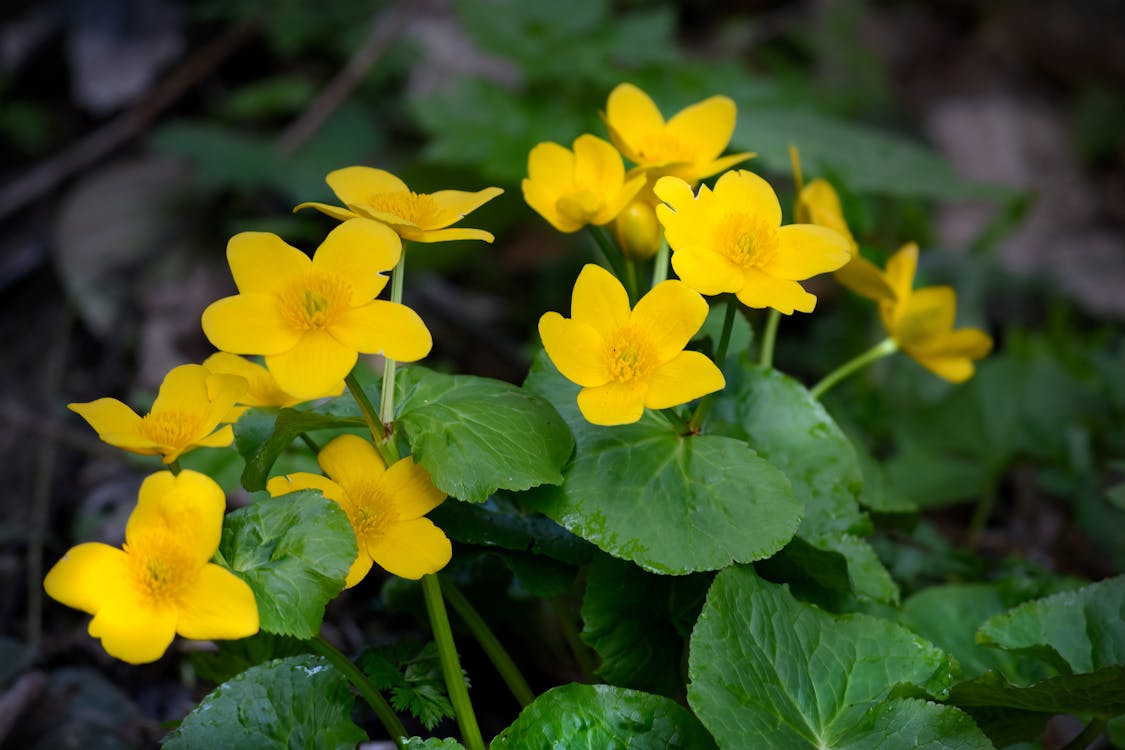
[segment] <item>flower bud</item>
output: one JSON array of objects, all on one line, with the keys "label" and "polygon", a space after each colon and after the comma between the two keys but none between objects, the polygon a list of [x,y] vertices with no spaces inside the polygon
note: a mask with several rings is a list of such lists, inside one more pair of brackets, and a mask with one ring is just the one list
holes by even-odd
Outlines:
[{"label": "flower bud", "polygon": [[660,246],[663,236],[663,229],[657,218],[653,207],[642,200],[636,200],[631,202],[619,213],[614,222],[613,229],[615,238],[624,255],[632,260],[645,260],[655,255]]}]

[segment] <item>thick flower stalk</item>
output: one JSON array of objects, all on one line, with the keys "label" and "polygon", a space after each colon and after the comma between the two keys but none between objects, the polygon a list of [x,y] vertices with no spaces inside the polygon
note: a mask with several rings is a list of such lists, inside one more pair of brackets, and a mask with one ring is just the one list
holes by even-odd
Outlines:
[{"label": "thick flower stalk", "polygon": [[502,193],[502,188],[491,187],[475,192],[444,190],[429,194],[412,192],[401,179],[387,171],[363,166],[354,166],[332,171],[325,180],[344,206],[336,206],[314,202],[301,203],[293,209],[313,208],[341,221],[363,217],[389,225],[404,240],[427,243],[455,240],[481,240],[492,243],[493,234],[483,230],[450,226],[465,216]]},{"label": "thick flower stalk", "polygon": [[[247,389],[222,421],[235,422],[249,407],[290,407],[308,400],[290,394],[281,389],[273,375],[262,365],[235,354],[224,352],[216,352],[203,361],[202,365],[213,373],[235,375],[247,380]],[[337,396],[343,392],[345,385],[342,380],[315,398]]]},{"label": "thick flower stalk", "polygon": [[435,487],[428,472],[408,456],[386,467],[372,443],[355,435],[346,434],[333,439],[319,453],[317,459],[326,476],[303,472],[272,478],[266,488],[274,497],[305,489],[317,489],[327,498],[339,504],[350,520],[358,545],[358,554],[347,575],[345,587],[353,587],[368,574],[374,563],[391,573],[404,578],[415,579],[442,569],[451,559],[451,544],[444,532],[423,516],[442,503],[447,495]]},{"label": "thick flower stalk", "polygon": [[48,595],[62,603],[94,615],[87,630],[111,656],[135,664],[151,662],[161,657],[177,634],[193,640],[237,639],[251,636],[259,630],[259,613],[251,587],[230,571],[209,561],[218,549],[226,503],[222,489],[206,475],[186,470],[175,476],[166,470],[147,477],[141,485],[137,505],[128,519],[123,549],[96,542],[81,544],[71,549],[48,573],[43,584]]},{"label": "thick flower stalk", "polygon": [[672,265],[679,277],[691,288],[706,296],[731,292],[748,307],[777,309],[780,313],[812,312],[817,299],[798,282],[841,267],[851,258],[845,238],[835,230],[810,224],[781,225],[781,208],[774,190],[764,179],[751,172],[740,170],[723,173],[712,190],[702,185],[696,196],[688,183],[678,177],[663,177],[656,183],[655,192],[665,203],[655,209],[673,253]]},{"label": "thick flower stalk", "polygon": [[612,221],[645,184],[645,175],[637,175],[626,181],[624,165],[620,155],[611,144],[595,136],[587,134],[578,137],[573,143],[573,151],[553,142],[540,143],[531,150],[528,160],[529,177],[522,181],[522,190],[526,202],[558,230],[567,233],[575,232],[588,225],[605,225]]},{"label": "thick flower stalk", "polygon": [[918,246],[910,242],[887,261],[886,280],[895,293],[895,299],[880,302],[880,316],[889,335],[906,354],[939,377],[954,383],[964,382],[974,375],[974,360],[981,359],[991,351],[994,343],[988,334],[976,328],[955,329],[956,293],[949,286],[936,286],[913,289],[918,257]]},{"label": "thick flower stalk", "polygon": [[585,265],[574,285],[570,319],[551,311],[541,317],[538,328],[547,354],[563,376],[582,387],[576,401],[587,421],[604,426],[638,422],[645,408],[662,409],[680,405],[722,388],[726,384],[720,369],[702,353],[683,350],[694,334],[703,326],[709,307],[703,298],[679,280],[659,283],[630,310],[626,289],[611,273],[596,265]]},{"label": "thick flower stalk", "polygon": [[267,368],[282,390],[305,401],[333,391],[354,367],[359,353],[381,353],[390,360],[414,362],[430,353],[432,337],[417,313],[401,304],[375,299],[388,282],[383,272],[393,268],[401,256],[401,240],[386,226],[370,219],[349,219],[330,232],[312,259],[271,233],[248,232],[235,235],[228,244],[227,256],[239,294],[213,302],[202,314],[202,327],[209,340],[219,349],[231,353],[264,355]]},{"label": "thick flower stalk", "polygon": [[850,259],[846,264],[834,272],[834,276],[843,286],[860,295],[876,301],[893,299],[894,294],[880,269],[860,254],[858,245],[845,220],[839,196],[829,182],[818,177],[802,187],[797,196],[794,213],[796,222],[812,224],[832,229],[844,236],[848,244]]},{"label": "thick flower stalk", "polygon": [[188,364],[173,368],[165,377],[150,411],[142,417],[121,401],[111,398],[102,398],[92,402],[68,404],[68,408],[82,416],[106,443],[131,452],[146,455],[161,455],[165,464],[172,464],[184,453],[199,447],[224,447],[233,443],[233,433],[229,424],[219,425],[228,420],[232,408],[248,387],[243,377],[229,374],[215,374],[201,365]]}]

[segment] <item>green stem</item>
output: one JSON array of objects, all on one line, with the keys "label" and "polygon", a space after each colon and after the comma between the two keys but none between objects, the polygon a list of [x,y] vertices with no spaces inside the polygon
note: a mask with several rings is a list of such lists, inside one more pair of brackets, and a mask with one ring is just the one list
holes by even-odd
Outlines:
[{"label": "green stem", "polygon": [[373,405],[356,378],[353,371],[345,377],[345,383],[351,395],[358,405],[373,438],[375,447],[388,467],[398,458],[392,454],[393,443],[384,442],[384,427]]},{"label": "green stem", "polygon": [[301,432],[298,436],[301,441],[312,451],[314,455],[319,454],[320,448],[316,442],[305,432]]},{"label": "green stem", "polygon": [[775,346],[778,327],[781,314],[777,309],[770,308],[765,327],[763,331],[760,353],[759,363],[762,367],[767,368],[772,367]]},{"label": "green stem", "polygon": [[167,468],[172,474],[173,476],[177,476],[181,473],[182,469],[178,459],[166,463]]},{"label": "green stem", "polygon": [[[736,298],[732,295],[727,297],[723,326],[714,360],[721,370],[724,364],[739,304]],[[700,426],[712,407],[715,393],[705,395],[697,407],[688,424],[688,433],[695,433],[699,431]]]},{"label": "green stem", "polygon": [[991,476],[975,507],[966,532],[966,544],[971,547],[976,543],[977,538],[988,522],[996,503],[998,490],[998,482],[996,476]]},{"label": "green stem", "polygon": [[364,674],[350,659],[321,636],[318,635],[306,642],[311,648],[326,658],[344,675],[371,707],[397,747],[401,747],[403,738],[409,736],[406,729],[389,704],[374,687]]},{"label": "green stem", "polygon": [[667,279],[669,263],[670,248],[666,240],[662,238],[660,245],[654,259],[654,264],[652,282],[653,287]]},{"label": "green stem", "polygon": [[827,375],[810,389],[810,393],[813,397],[818,399],[836,383],[862,368],[882,358],[890,355],[897,351],[898,345],[893,339],[887,338],[866,351],[845,363]]},{"label": "green stem", "polygon": [[[379,442],[385,442],[392,437],[394,429],[394,390],[396,370],[396,361],[385,357],[382,379],[380,406],[380,412],[384,417],[382,435]],[[395,304],[402,304],[405,271],[406,249],[405,244],[402,253],[392,272],[391,283],[391,302]]]},{"label": "green stem", "polygon": [[[588,233],[593,237],[603,263],[623,284],[627,284],[627,275],[623,266],[623,256],[603,228],[593,225],[587,225]],[[634,298],[635,289],[631,290],[626,286],[631,302]]]},{"label": "green stem", "polygon": [[632,258],[624,258],[625,276],[625,286],[628,293],[631,305],[635,303],[638,298],[638,277],[636,263]]},{"label": "green stem", "polygon": [[481,616],[454,584],[445,577],[439,576],[439,583],[446,600],[459,615],[490,659],[513,695],[523,708],[535,700],[535,695],[509,654]]},{"label": "green stem", "polygon": [[442,596],[441,586],[435,574],[425,574],[421,580],[424,598],[440,659],[449,697],[459,726],[463,742],[469,750],[485,750],[485,746],[477,723],[460,663]]},{"label": "green stem", "polygon": [[1094,717],[1086,726],[1083,731],[1064,747],[1063,750],[1084,750],[1092,745],[1093,741],[1103,732],[1107,722],[1106,718],[1098,717]]}]

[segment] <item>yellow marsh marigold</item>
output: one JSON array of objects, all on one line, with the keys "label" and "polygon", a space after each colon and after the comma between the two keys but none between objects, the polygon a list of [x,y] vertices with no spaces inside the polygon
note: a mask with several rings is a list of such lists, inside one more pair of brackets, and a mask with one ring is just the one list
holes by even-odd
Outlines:
[{"label": "yellow marsh marigold", "polygon": [[972,328],[954,329],[956,298],[954,290],[947,286],[934,286],[913,290],[918,254],[917,245],[911,243],[904,246],[887,262],[886,278],[896,295],[895,299],[880,302],[880,312],[883,323],[889,335],[906,354],[943,379],[956,383],[968,380],[974,373],[973,360],[981,359],[991,351],[993,344],[991,337],[983,331]]},{"label": "yellow marsh marigold", "polygon": [[573,151],[553,142],[540,143],[531,150],[528,160],[529,177],[521,182],[525,201],[557,229],[567,233],[576,232],[588,224],[603,225],[609,223],[636,194],[645,183],[645,175],[638,175],[627,181],[621,156],[611,144],[595,136],[586,134],[578,137],[573,143]]},{"label": "yellow marsh marigold", "polygon": [[794,213],[796,222],[814,224],[835,230],[846,238],[851,258],[845,265],[834,272],[834,276],[843,286],[860,295],[877,301],[894,298],[894,293],[888,284],[881,269],[860,254],[858,244],[847,226],[838,194],[827,180],[817,178],[805,185],[798,193]]},{"label": "yellow marsh marigold", "polygon": [[614,237],[623,254],[627,257],[636,260],[645,260],[654,256],[658,251],[663,240],[663,229],[656,216],[654,207],[649,200],[639,197],[628,204],[615,218],[613,228]]},{"label": "yellow marsh marigold", "polygon": [[501,188],[491,187],[475,192],[443,190],[428,195],[412,192],[402,180],[387,171],[363,166],[354,166],[332,171],[326,177],[326,181],[342,203],[343,207],[313,202],[300,203],[293,211],[309,207],[343,221],[359,217],[370,218],[388,225],[405,240],[426,243],[454,240],[481,240],[492,243],[494,237],[490,232],[477,229],[448,227],[503,192]]},{"label": "yellow marsh marigold", "polygon": [[797,282],[839,268],[850,259],[846,239],[834,230],[810,224],[781,225],[781,208],[775,193],[765,180],[753,173],[741,170],[724,173],[713,190],[703,185],[695,196],[687,182],[675,177],[663,177],[656,183],[655,192],[666,203],[655,210],[665,229],[665,236],[673,251],[672,266],[686,285],[705,295],[733,292],[747,307],[771,307],[785,314],[813,311],[817,299]]},{"label": "yellow marsh marigold", "polygon": [[355,365],[359,353],[380,353],[392,360],[411,362],[428,355],[432,345],[431,334],[417,314],[405,305],[375,299],[387,283],[387,277],[380,272],[392,269],[401,256],[401,243],[397,235],[384,225],[369,219],[351,219],[337,226],[320,245],[312,259],[271,233],[245,232],[231,238],[226,253],[239,294],[213,302],[202,314],[202,327],[209,340],[219,349],[231,353],[264,355],[266,366],[282,390],[302,399],[317,398],[333,390]]},{"label": "yellow marsh marigold", "polygon": [[61,603],[94,615],[87,630],[111,656],[135,664],[155,661],[165,652],[176,634],[194,640],[235,639],[251,636],[259,630],[259,614],[251,587],[230,571],[209,561],[218,548],[226,502],[222,489],[208,476],[185,469],[177,477],[166,471],[151,475],[142,482],[137,503],[127,523],[123,550],[99,542],[76,545],[49,571],[43,583],[47,594]]},{"label": "yellow marsh marigold", "polygon": [[670,280],[658,284],[630,310],[627,293],[621,283],[605,269],[588,263],[581,272],[573,289],[571,319],[552,311],[542,315],[538,328],[547,354],[564,377],[583,387],[576,400],[586,420],[603,426],[638,422],[645,408],[661,409],[683,404],[724,387],[723,373],[704,354],[683,349],[705,321],[709,307],[703,298],[680,281]]},{"label": "yellow marsh marigold", "polygon": [[143,418],[121,401],[111,398],[102,398],[92,402],[68,404],[68,408],[82,416],[106,443],[128,451],[145,455],[161,455],[165,464],[174,462],[184,453],[198,447],[224,447],[233,443],[233,433],[229,425],[219,426],[248,387],[244,378],[227,374],[215,374],[201,365],[188,364],[174,368],[165,376],[151,409]]},{"label": "yellow marsh marigold", "polygon": [[447,496],[434,486],[428,472],[409,457],[403,458],[387,468],[371,443],[355,435],[346,434],[333,439],[318,454],[318,462],[328,477],[304,472],[272,478],[266,486],[271,495],[278,496],[305,489],[314,489],[340,505],[348,516],[357,539],[358,555],[347,575],[345,587],[352,587],[367,575],[374,562],[392,574],[414,580],[442,569],[451,559],[451,545],[444,532],[423,516],[443,502]]},{"label": "yellow marsh marigold", "polygon": [[727,146],[735,126],[737,108],[732,100],[724,96],[714,96],[685,108],[666,121],[653,100],[639,88],[629,83],[621,83],[610,93],[603,117],[612,141],[622,154],[644,170],[657,170],[662,175],[674,175],[692,184],[706,177],[719,173],[750,157],[753,153],[741,153],[719,158]]},{"label": "yellow marsh marigold", "polygon": [[[237,375],[245,379],[247,383],[247,390],[237,401],[235,407],[225,416],[224,421],[235,422],[249,407],[290,407],[308,400],[297,397],[283,391],[267,368],[241,356],[224,352],[215,352],[202,363],[211,373]],[[341,395],[346,385],[342,380],[315,398]]]}]

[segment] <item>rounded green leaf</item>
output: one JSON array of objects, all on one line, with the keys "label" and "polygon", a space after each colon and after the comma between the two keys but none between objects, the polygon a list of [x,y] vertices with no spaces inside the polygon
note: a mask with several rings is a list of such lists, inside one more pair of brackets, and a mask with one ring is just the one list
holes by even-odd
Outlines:
[{"label": "rounded green leaf", "polygon": [[338,504],[324,498],[318,491],[308,490],[273,498],[265,498],[226,515],[218,555],[230,569],[249,584],[257,599],[261,630],[308,639],[319,633],[325,605],[342,590],[346,574],[357,553],[355,536],[347,517]]},{"label": "rounded green leaf", "polygon": [[524,709],[514,723],[498,735],[490,745],[490,750],[541,750],[545,748],[566,748],[570,750],[603,750],[628,747],[634,750],[707,750],[715,747],[713,740],[690,712],[669,698],[605,685],[572,684],[549,690]]},{"label": "rounded green leaf", "polygon": [[285,747],[304,748],[308,750],[352,750],[358,743],[367,739],[366,734],[351,721],[350,714],[354,701],[347,680],[324,659],[309,654],[272,661],[251,668],[218,687],[201,702],[162,743],[164,750],[258,750],[262,748]]}]

